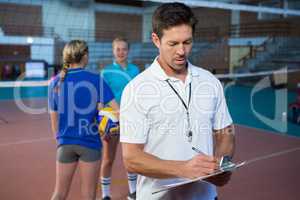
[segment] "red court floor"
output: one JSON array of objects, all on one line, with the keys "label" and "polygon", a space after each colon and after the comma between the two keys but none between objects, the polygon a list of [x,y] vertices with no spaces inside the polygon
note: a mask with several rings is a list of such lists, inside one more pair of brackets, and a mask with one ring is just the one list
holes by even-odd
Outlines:
[{"label": "red court floor", "polygon": [[[49,118],[47,113],[33,115],[24,113],[18,108],[14,102],[8,101],[0,101],[0,200],[49,200],[54,187],[55,175],[55,142],[50,131]],[[300,194],[300,150],[289,154],[255,163],[240,169],[234,173],[231,182],[223,188],[219,188],[219,199],[226,200],[300,200]],[[241,160],[250,159],[254,157],[295,147],[300,147],[300,138],[289,137],[242,126],[237,126],[236,140],[237,146],[235,160]],[[113,199],[126,199],[127,191],[127,182],[124,168],[121,157],[121,148],[119,147],[117,158],[113,168],[112,185],[112,189]],[[79,190],[79,180],[76,175],[70,193],[69,199],[74,200],[80,200]],[[46,105],[45,100],[36,100],[34,101],[26,101],[26,105],[37,108],[41,108]]]}]

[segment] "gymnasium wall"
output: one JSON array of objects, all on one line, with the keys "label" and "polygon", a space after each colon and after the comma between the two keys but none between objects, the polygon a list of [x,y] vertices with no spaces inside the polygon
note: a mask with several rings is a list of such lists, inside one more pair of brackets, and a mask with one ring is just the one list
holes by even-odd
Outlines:
[{"label": "gymnasium wall", "polygon": [[204,53],[200,55],[195,64],[197,64],[202,67],[212,70],[214,69],[217,73],[223,73],[228,71],[229,67],[229,47],[227,43],[227,37],[223,37],[228,34],[228,30],[230,26],[231,22],[231,11],[227,10],[214,9],[206,8],[194,8],[193,10],[198,20],[198,22],[195,34],[195,40],[212,42],[211,43],[215,44],[210,48],[206,49]]},{"label": "gymnasium wall", "polygon": [[125,37],[131,42],[142,42],[142,29],[143,17],[140,15],[134,14],[116,13],[96,12],[95,16],[96,40],[100,42],[111,41],[117,36],[120,36]]},{"label": "gymnasium wall", "polygon": [[42,6],[34,5],[20,5],[12,3],[1,3],[0,1],[0,26],[2,30],[5,35],[12,35],[25,36],[29,35],[34,36],[42,36],[43,34],[42,21]]},{"label": "gymnasium wall", "polygon": [[273,18],[265,19],[264,18],[260,19],[259,18],[257,13],[249,12],[241,12],[240,17],[240,24],[245,26],[240,27],[240,35],[241,37],[245,37],[266,36],[279,36],[296,37],[300,37],[300,17],[290,17],[292,16],[285,17],[281,15],[278,15]]},{"label": "gymnasium wall", "polygon": [[230,27],[231,19],[231,11],[227,10],[216,9],[206,8],[194,8],[193,10],[198,20],[198,24],[196,30],[196,40],[203,40],[201,39],[208,40],[212,40],[217,39],[225,35],[227,35],[229,27]]}]

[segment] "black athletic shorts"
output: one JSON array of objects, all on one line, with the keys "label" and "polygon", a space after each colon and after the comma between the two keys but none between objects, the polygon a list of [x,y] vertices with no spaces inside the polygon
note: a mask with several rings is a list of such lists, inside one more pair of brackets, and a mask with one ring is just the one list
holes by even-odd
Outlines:
[{"label": "black athletic shorts", "polygon": [[79,160],[86,162],[92,162],[97,161],[101,159],[101,151],[97,151],[97,150],[85,147],[78,145],[62,145],[58,147],[57,152],[57,161],[58,161],[62,163],[69,163],[76,162]]}]

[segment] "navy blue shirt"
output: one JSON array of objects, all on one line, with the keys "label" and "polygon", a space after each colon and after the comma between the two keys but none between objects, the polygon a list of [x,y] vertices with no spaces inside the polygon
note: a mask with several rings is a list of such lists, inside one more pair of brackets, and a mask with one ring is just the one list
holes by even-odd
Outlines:
[{"label": "navy blue shirt", "polygon": [[99,73],[95,73],[81,68],[68,69],[64,82],[60,83],[60,75],[56,76],[51,82],[49,88],[49,104],[50,110],[58,112],[58,130],[56,139],[57,139],[58,146],[67,144],[78,145],[98,150],[101,150],[102,144],[98,132],[98,128],[95,120],[98,113],[97,107],[98,103],[107,104],[115,97],[109,87],[101,77]]}]

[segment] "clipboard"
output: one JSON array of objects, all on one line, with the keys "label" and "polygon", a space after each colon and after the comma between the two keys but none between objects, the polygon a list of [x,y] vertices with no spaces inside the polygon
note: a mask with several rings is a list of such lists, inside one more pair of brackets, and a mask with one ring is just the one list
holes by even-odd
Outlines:
[{"label": "clipboard", "polygon": [[235,163],[230,163],[232,164],[224,168],[220,167],[220,169],[215,171],[214,173],[204,176],[199,177],[194,179],[181,179],[176,183],[162,185],[158,188],[155,188],[152,192],[152,194],[154,194],[165,191],[173,189],[180,186],[199,181],[203,181],[208,178],[230,171],[231,172],[236,170],[242,167],[252,163],[264,160],[275,157],[294,152],[300,150],[300,147],[296,147],[298,148],[294,148],[273,153],[261,156],[248,160],[242,161]]},{"label": "clipboard", "polygon": [[242,162],[241,162],[234,164],[235,165],[231,167],[226,169],[220,169],[209,175],[203,176],[193,179],[182,179],[182,181],[175,183],[171,184],[163,185],[153,191],[152,190],[152,194],[154,194],[165,191],[178,187],[184,185],[195,182],[203,180],[229,171],[234,171],[239,168],[245,165],[246,163],[246,161]]}]

